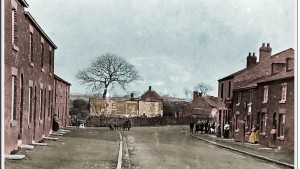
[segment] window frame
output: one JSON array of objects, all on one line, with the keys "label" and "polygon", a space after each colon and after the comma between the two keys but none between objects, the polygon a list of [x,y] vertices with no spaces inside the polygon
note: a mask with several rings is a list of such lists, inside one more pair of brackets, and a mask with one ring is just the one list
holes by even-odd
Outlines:
[{"label": "window frame", "polygon": [[261,103],[267,103],[268,101],[268,100],[269,86],[264,86],[263,90],[264,88],[263,93],[263,102]]},{"label": "window frame", "polygon": [[279,103],[285,103],[287,98],[287,83],[283,83],[281,86],[281,97],[280,95],[281,101],[280,99]]},{"label": "window frame", "polygon": [[30,125],[32,122],[32,114],[33,106],[32,108],[33,100],[33,86],[29,86],[28,91],[28,98],[29,96],[28,104],[28,124]]},{"label": "window frame", "polygon": [[266,135],[266,129],[267,117],[267,113],[265,112],[261,112],[261,125],[260,123],[261,127],[260,129],[261,135]]},{"label": "window frame", "polygon": [[286,116],[285,118],[286,115],[282,113],[279,113],[278,120],[278,125],[277,129],[278,127],[277,134],[277,139],[284,140],[284,136],[285,124],[285,120]]},{"label": "window frame", "polygon": [[44,42],[41,42],[41,68],[44,68]]},{"label": "window frame", "polygon": [[33,32],[30,32],[29,43],[30,43],[29,46],[29,60],[32,64],[33,62]]},{"label": "window frame", "polygon": [[13,127],[17,125],[15,124],[17,119],[17,88],[18,80],[16,75],[12,75],[12,88],[11,97],[12,101],[11,104],[11,127]]}]

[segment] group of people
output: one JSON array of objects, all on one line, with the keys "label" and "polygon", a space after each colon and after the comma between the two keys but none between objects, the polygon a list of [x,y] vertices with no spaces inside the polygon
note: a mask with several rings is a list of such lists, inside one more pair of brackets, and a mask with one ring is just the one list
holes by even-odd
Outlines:
[{"label": "group of people", "polygon": [[126,119],[124,123],[120,123],[119,121],[117,122],[112,119],[111,119],[109,123],[109,126],[110,130],[121,130],[123,127],[123,130],[130,130],[130,129],[132,125],[131,126],[131,121],[128,119]]},{"label": "group of people", "polygon": [[[190,134],[202,133],[215,134],[216,134],[217,137],[221,137],[221,125],[211,121],[207,120],[201,120],[203,121],[198,120],[198,122],[196,124],[192,121],[191,120],[190,127]],[[224,138],[229,138],[229,132],[230,126],[227,122],[224,126]]]},{"label": "group of people", "polygon": [[209,134],[215,133],[215,129],[216,125],[214,122],[211,122],[207,120],[206,121],[202,120],[203,121],[198,120],[198,122],[196,124],[192,121],[190,124],[190,132],[191,134],[196,133],[211,133]]}]

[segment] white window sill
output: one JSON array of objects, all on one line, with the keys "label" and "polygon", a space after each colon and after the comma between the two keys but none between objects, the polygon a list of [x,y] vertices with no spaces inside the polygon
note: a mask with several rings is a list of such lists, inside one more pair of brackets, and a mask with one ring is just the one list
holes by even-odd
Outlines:
[{"label": "white window sill", "polygon": [[264,101],[261,103],[265,104],[269,102],[268,101]]},{"label": "white window sill", "polygon": [[286,103],[286,100],[282,100],[278,102],[281,104]]},{"label": "white window sill", "polygon": [[282,140],[283,141],[284,140],[284,136],[279,136],[281,137],[277,137],[277,140]]},{"label": "white window sill", "polygon": [[52,76],[52,73],[48,74],[51,76]]},{"label": "white window sill", "polygon": [[33,67],[34,67],[34,63],[32,62],[30,62],[30,66]]},{"label": "white window sill", "polygon": [[19,121],[15,120],[12,120],[10,124],[10,127],[16,127],[17,126],[17,122]]},{"label": "white window sill", "polygon": [[266,137],[267,136],[266,133],[260,133],[260,135]]},{"label": "white window sill", "polygon": [[252,103],[248,103],[247,106],[252,106]]},{"label": "white window sill", "polygon": [[44,72],[44,68],[42,68],[41,71]]},{"label": "white window sill", "polygon": [[237,103],[236,106],[240,106],[240,103]]},{"label": "white window sill", "polygon": [[19,52],[19,46],[18,48],[15,44],[11,44],[13,45],[13,50],[16,50],[14,51]]}]

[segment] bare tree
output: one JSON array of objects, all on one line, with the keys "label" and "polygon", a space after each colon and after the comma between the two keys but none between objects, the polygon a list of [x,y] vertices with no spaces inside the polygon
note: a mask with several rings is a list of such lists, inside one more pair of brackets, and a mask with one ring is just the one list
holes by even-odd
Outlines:
[{"label": "bare tree", "polygon": [[191,93],[191,90],[187,89],[189,88],[184,88],[183,90],[186,97],[187,99],[188,97]]},{"label": "bare tree", "polygon": [[202,93],[202,95],[205,95],[203,96],[208,95],[206,94],[214,89],[209,85],[204,83],[203,83],[199,83],[195,85],[194,90],[196,90]]},{"label": "bare tree", "polygon": [[106,53],[106,54],[101,55],[91,62],[91,65],[87,68],[79,71],[75,76],[80,80],[82,84],[87,85],[92,88],[93,91],[99,91],[103,90],[102,97],[106,98],[108,87],[114,88],[117,84],[124,90],[126,90],[126,85],[134,81],[139,79],[140,77],[137,71],[133,65],[129,63],[123,58],[113,54]]}]

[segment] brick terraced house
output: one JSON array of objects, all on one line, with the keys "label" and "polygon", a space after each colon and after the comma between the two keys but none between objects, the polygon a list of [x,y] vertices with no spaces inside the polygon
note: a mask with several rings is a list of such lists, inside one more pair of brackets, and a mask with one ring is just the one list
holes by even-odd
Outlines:
[{"label": "brick terraced house", "polygon": [[[56,91],[54,69],[54,51],[57,47],[41,28],[29,12],[24,10],[30,5],[24,0],[4,0],[4,12],[5,16],[4,25],[4,49],[5,47],[4,56],[4,89],[4,123],[5,148],[4,152],[7,154],[18,148],[21,144],[30,144],[34,142],[38,142],[51,133],[53,111],[55,110]],[[68,115],[68,109],[64,109],[60,114]],[[69,88],[63,89],[68,91],[65,95],[69,95]],[[61,124],[66,126],[66,123]]]},{"label": "brick terraced house", "polygon": [[214,118],[215,115],[217,110],[217,98],[212,96],[203,96],[202,93],[198,92],[199,91],[194,91],[193,94],[193,100],[189,103],[183,106],[182,111],[183,116],[192,116],[200,118],[205,120],[210,118]]},{"label": "brick terraced house", "polygon": [[[251,131],[253,125],[257,126],[259,131],[259,144],[271,147],[275,147],[279,149],[294,149],[294,50],[291,48],[271,56],[271,49],[266,50],[270,53],[266,55],[260,55],[260,62],[256,63],[256,59],[255,54],[247,56],[247,68],[219,80],[220,87],[219,88],[221,94],[222,85],[230,79],[233,84],[231,91],[231,97],[226,98],[219,96],[220,101],[224,101],[224,107],[231,111],[227,113],[223,113],[219,109],[219,118],[221,123],[230,122],[231,126],[231,136],[236,141],[248,142]],[[271,142],[272,137],[270,133],[273,126],[277,129],[275,145]],[[260,50],[263,53],[265,48],[264,43]]]},{"label": "brick terraced house", "polygon": [[[266,46],[264,42],[259,50],[259,61],[257,61],[257,57],[254,53],[250,53],[247,57],[247,63],[245,68],[232,74],[218,80],[218,105],[217,120],[221,125],[221,134],[223,137],[223,128],[227,121],[231,127],[230,134],[230,138],[234,137],[233,135],[235,131],[233,126],[234,122],[233,118],[236,113],[233,109],[238,103],[233,103],[233,90],[240,86],[244,85],[261,77],[271,75],[272,69],[272,64],[282,65],[286,63],[287,57],[294,57],[294,50],[290,48],[286,50],[273,55],[271,54],[272,48],[268,42]],[[252,110],[251,104],[247,105],[240,105],[245,106],[251,107]],[[239,93],[239,100],[242,97]]]}]

